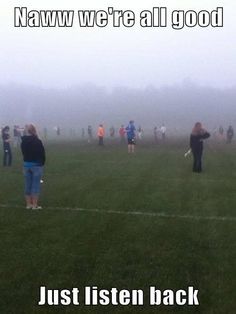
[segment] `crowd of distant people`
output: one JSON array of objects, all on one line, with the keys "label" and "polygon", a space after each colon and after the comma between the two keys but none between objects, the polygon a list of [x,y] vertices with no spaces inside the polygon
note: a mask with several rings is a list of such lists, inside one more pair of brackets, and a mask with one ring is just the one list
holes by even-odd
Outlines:
[{"label": "crowd of distant people", "polygon": [[219,129],[215,128],[213,132],[213,134],[214,134],[216,138],[223,139],[227,138],[226,139],[227,143],[231,143],[234,136],[234,130],[231,124],[230,126],[229,126],[225,132],[225,130],[222,125],[218,127],[220,128]]},{"label": "crowd of distant people", "polygon": [[[128,148],[128,152],[134,152],[134,146],[136,145],[136,141],[142,140],[144,136],[144,130],[140,125],[136,128],[133,119],[125,126],[123,123],[117,131],[113,125],[109,129],[109,135],[111,139],[118,136],[120,139],[120,143],[125,143],[127,139]],[[1,130],[3,145],[3,166],[11,166],[12,162],[12,150],[11,146],[15,147],[19,147],[21,143],[21,140],[25,130],[24,128],[14,124],[13,131],[11,131],[9,126],[6,126],[0,129]],[[104,141],[106,133],[104,125],[100,124],[98,128],[96,133],[93,130],[92,126],[88,125],[86,134],[85,128],[82,128],[81,136],[83,140],[87,138],[87,142],[90,143],[94,142],[95,134],[97,137],[99,146],[104,146]],[[222,140],[226,140],[227,143],[231,143],[233,139],[234,135],[234,130],[231,124],[226,130],[221,126],[217,129],[216,127],[211,133],[217,138]],[[163,123],[160,127],[155,126],[153,129],[153,135],[154,143],[158,143],[166,140],[166,136],[167,128]],[[61,128],[58,126],[53,127],[56,137],[61,138]],[[42,136],[45,141],[48,139],[48,128],[43,128],[42,132]],[[76,137],[75,132],[71,128],[70,135]],[[11,134],[13,134],[13,141],[11,135]]]},{"label": "crowd of distant people", "polygon": [[[131,120],[126,127],[122,124],[118,130],[117,129],[117,133],[120,139],[120,143],[124,143],[125,141],[126,136],[129,143],[130,134],[131,132],[133,139],[133,142],[135,142],[135,139],[141,140],[143,139],[144,131],[142,127],[140,125],[137,129],[134,125],[134,121]],[[159,139],[165,140],[166,134],[166,125],[165,127],[164,124],[159,128],[154,126],[154,138],[155,142],[158,142],[158,138]],[[104,146],[105,129],[103,124],[99,124],[97,131],[98,145],[100,146]],[[91,125],[89,125],[87,129],[87,139],[88,143],[91,143],[94,137],[94,133]],[[116,130],[113,125],[109,129],[109,134],[110,138],[115,138],[116,136]],[[82,139],[86,138],[85,129],[83,128],[82,127],[81,134]],[[129,130],[132,129],[133,131],[132,132]],[[131,127],[133,124],[132,128]]]},{"label": "crowd of distant people", "polygon": [[[11,132],[9,125],[1,128],[1,132],[3,145],[3,167],[10,167],[12,164],[12,153],[11,142],[16,148],[20,146],[23,158],[25,185],[25,192],[26,208],[38,209],[42,208],[38,205],[38,201],[40,190],[40,182],[42,181],[43,167],[45,163],[45,150],[42,142],[39,138],[37,131],[34,125],[30,124],[23,128],[17,125],[13,126],[13,132]],[[203,141],[210,137],[210,133],[205,129],[203,128],[201,123],[197,122],[194,126],[190,135],[189,151],[184,155],[186,156],[191,152],[193,156],[193,172],[202,172]],[[128,149],[128,153],[134,153],[135,151],[136,140],[142,140],[144,132],[141,126],[136,129],[134,121],[131,119],[127,125],[121,125],[118,132],[120,143],[125,143],[127,138]],[[234,128],[230,125],[225,132],[224,128],[221,126],[213,131],[213,134],[222,139],[225,138],[227,143],[231,143],[234,136]],[[156,125],[153,130],[154,142],[165,141],[167,128],[163,123],[159,129]],[[98,146],[104,146],[105,129],[103,124],[100,124],[97,130]],[[90,124],[87,129],[87,137],[88,143],[91,143],[93,139],[93,130]],[[114,138],[116,133],[114,126],[111,126],[109,130],[109,134],[111,138]],[[54,129],[56,136],[61,137],[61,128],[57,125]],[[43,136],[46,141],[48,135],[47,128],[43,128]],[[82,132],[82,138],[86,138],[85,130],[83,127]],[[13,133],[13,142],[10,134]]]}]

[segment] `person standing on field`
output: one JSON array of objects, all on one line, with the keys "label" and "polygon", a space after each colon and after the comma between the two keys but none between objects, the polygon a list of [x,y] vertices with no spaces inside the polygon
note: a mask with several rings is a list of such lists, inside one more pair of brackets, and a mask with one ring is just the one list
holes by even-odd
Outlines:
[{"label": "person standing on field", "polygon": [[163,123],[162,126],[160,128],[161,135],[162,139],[162,141],[164,141],[166,137],[166,127]]},{"label": "person standing on field", "polygon": [[92,127],[90,124],[87,129],[88,139],[88,143],[91,143],[92,142],[93,134]]},{"label": "person standing on field", "polygon": [[154,135],[154,139],[155,143],[158,143],[158,129],[155,125],[153,132]]},{"label": "person standing on field", "polygon": [[220,126],[218,131],[219,133],[219,139],[222,140],[223,140],[224,136],[224,128],[221,126]]},{"label": "person standing on field", "polygon": [[115,130],[114,126],[111,126],[110,131],[110,137],[112,137],[112,139],[115,135]]},{"label": "person standing on field", "polygon": [[42,178],[43,168],[45,161],[45,150],[43,145],[41,141],[38,137],[36,129],[34,125],[30,124],[25,126],[24,136],[22,138],[21,148],[23,156],[24,166],[25,191],[26,209],[42,209],[42,207],[38,205],[38,200],[40,192],[40,183]]},{"label": "person standing on field", "polygon": [[120,129],[119,130],[120,142],[123,143],[125,142],[125,135],[126,131],[124,127],[124,125],[121,125]]},{"label": "person standing on field", "polygon": [[133,119],[132,121],[131,119],[130,121],[127,127],[126,126],[126,130],[128,145],[128,153],[134,153],[135,149],[135,133],[136,129],[134,123]]},{"label": "person standing on field", "polygon": [[98,128],[97,134],[99,142],[98,143],[99,146],[104,146],[104,138],[105,132],[104,128],[102,124],[100,124]]},{"label": "person standing on field", "polygon": [[5,126],[2,130],[3,149],[3,166],[11,166],[12,164],[12,155],[10,142],[11,142],[10,132],[10,128],[9,126]]},{"label": "person standing on field", "polygon": [[202,129],[202,124],[199,122],[198,122],[195,124],[190,136],[190,146],[193,156],[193,172],[198,172],[198,173],[202,172],[202,162],[203,144],[203,140],[208,138],[210,137],[210,133],[208,133],[203,127]]},{"label": "person standing on field", "polygon": [[143,136],[143,130],[141,126],[139,126],[137,132],[139,141],[140,140],[141,140]]},{"label": "person standing on field", "polygon": [[232,126],[230,125],[227,131],[227,143],[231,143],[232,140],[234,135],[234,131]]}]

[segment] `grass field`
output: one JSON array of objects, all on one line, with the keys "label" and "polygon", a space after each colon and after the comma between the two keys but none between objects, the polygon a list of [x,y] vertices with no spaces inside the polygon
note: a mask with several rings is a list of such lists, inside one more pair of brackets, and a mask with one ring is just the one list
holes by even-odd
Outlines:
[{"label": "grass field", "polygon": [[[234,314],[236,307],[236,248],[235,244],[236,234],[236,145],[208,142],[206,146],[204,158],[204,173],[196,174],[191,172],[191,158],[184,159],[183,154],[187,147],[188,139],[177,139],[156,146],[147,141],[137,146],[137,152],[133,155],[128,155],[125,147],[111,142],[103,148],[83,142],[50,142],[46,143],[47,161],[42,189],[41,203],[44,208],[40,211],[26,210],[24,206],[21,153],[14,150],[14,164],[12,168],[2,168],[0,179],[0,246],[1,250],[0,263],[0,313],[26,314],[37,313],[198,313]],[[37,306],[40,285],[52,289],[70,289],[74,287],[96,286],[106,289],[142,289],[146,297],[144,306],[82,306]],[[148,306],[148,288],[152,285],[162,290],[168,289],[179,290],[192,286],[199,291],[200,306],[193,307],[181,306]]]}]

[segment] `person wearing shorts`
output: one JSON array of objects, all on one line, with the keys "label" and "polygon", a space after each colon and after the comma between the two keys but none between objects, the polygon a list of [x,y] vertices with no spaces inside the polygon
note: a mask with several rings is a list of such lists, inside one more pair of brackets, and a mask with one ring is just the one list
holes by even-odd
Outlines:
[{"label": "person wearing shorts", "polygon": [[40,191],[40,185],[42,177],[43,169],[45,162],[45,150],[43,145],[41,141],[38,137],[36,129],[34,125],[30,124],[25,126],[25,134],[22,138],[21,148],[23,156],[24,164],[25,193],[26,207],[28,209],[40,209],[43,207],[38,206],[38,202]]},{"label": "person wearing shorts", "polygon": [[134,122],[135,121],[131,120],[126,128],[127,139],[128,143],[128,153],[134,153],[135,147],[135,132],[136,128],[135,127]]}]

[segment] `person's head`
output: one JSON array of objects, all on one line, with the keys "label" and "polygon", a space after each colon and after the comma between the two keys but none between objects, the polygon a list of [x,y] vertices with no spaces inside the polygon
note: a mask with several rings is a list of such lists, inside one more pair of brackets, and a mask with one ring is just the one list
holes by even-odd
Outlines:
[{"label": "person's head", "polygon": [[130,124],[134,124],[134,121],[132,120],[129,121]]},{"label": "person's head", "polygon": [[37,132],[35,126],[33,124],[29,124],[25,126],[25,132],[26,134],[32,136],[36,136],[37,138]]},{"label": "person's head", "polygon": [[5,126],[2,130],[3,133],[8,133],[10,131],[10,127],[9,126]]},{"label": "person's head", "polygon": [[200,134],[202,131],[202,124],[200,122],[196,122],[193,128],[192,133],[195,134]]}]

